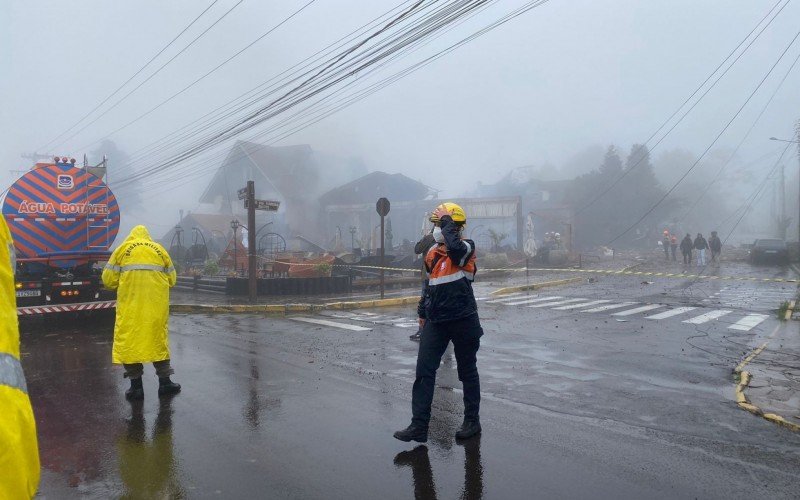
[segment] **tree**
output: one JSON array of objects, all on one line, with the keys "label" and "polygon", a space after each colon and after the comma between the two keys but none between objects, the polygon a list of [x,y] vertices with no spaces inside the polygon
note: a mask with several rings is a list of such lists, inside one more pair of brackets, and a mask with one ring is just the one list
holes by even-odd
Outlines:
[{"label": "tree", "polygon": [[622,162],[618,153],[617,153],[615,145],[609,145],[605,155],[604,160],[599,169],[600,173],[607,178],[615,178],[622,173]]},{"label": "tree", "polygon": [[501,244],[503,240],[505,240],[508,236],[508,234],[495,231],[495,230],[490,228],[487,233],[492,241],[492,252],[498,252]]},{"label": "tree", "polygon": [[[645,243],[645,236],[652,231],[651,225],[658,224],[671,207],[666,204],[660,206],[639,224],[638,220],[660,200],[664,193],[655,176],[648,149],[643,145],[636,144],[632,147],[624,165],[614,145],[608,147],[602,164],[595,170],[575,179],[570,192],[570,200],[577,211],[575,225],[575,240],[578,245],[585,248],[608,244],[615,240],[615,246]],[[627,232],[633,226],[638,226]],[[623,237],[618,239],[624,233]]]}]

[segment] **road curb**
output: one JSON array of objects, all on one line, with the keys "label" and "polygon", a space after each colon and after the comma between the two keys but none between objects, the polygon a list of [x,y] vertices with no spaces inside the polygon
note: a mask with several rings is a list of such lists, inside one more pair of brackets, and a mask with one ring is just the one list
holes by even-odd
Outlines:
[{"label": "road curb", "polygon": [[389,307],[416,304],[419,300],[419,296],[395,298],[340,302],[317,304],[302,303],[288,304],[231,305],[189,304],[170,304],[170,311],[174,313],[193,314],[251,314],[284,315],[294,313],[301,313],[314,312],[327,309],[334,310],[347,310],[380,307]]},{"label": "road curb", "polygon": [[509,294],[514,292],[530,290],[573,283],[583,281],[583,277],[578,277],[574,278],[571,278],[531,284],[507,287],[501,288],[490,292],[490,295],[502,295]]},{"label": "road curb", "polygon": [[[568,278],[559,280],[515,286],[501,288],[497,290],[490,292],[490,295],[503,295],[521,291],[533,290],[547,287],[556,286],[580,282],[584,280],[583,276],[582,277]],[[617,271],[609,271],[609,274],[628,272],[642,264],[640,262]]]},{"label": "road curb", "polygon": [[796,306],[796,300],[795,300],[790,301],[790,302],[784,317],[784,320],[788,321],[791,320]]},{"label": "road curb", "polygon": [[788,421],[784,418],[774,413],[766,413],[748,400],[744,391],[749,385],[752,375],[743,369],[749,363],[767,347],[768,343],[767,341],[748,355],[734,370],[734,379],[738,378],[738,382],[735,390],[737,405],[741,408],[755,415],[788,429],[796,432],[800,432],[800,425]]}]

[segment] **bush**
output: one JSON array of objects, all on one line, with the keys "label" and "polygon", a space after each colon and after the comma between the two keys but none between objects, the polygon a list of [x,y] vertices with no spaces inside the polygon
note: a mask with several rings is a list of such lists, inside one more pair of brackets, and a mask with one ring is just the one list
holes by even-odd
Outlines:
[{"label": "bush", "polygon": [[322,277],[326,277],[331,275],[332,267],[329,263],[319,263],[314,265],[314,270],[318,276]]},{"label": "bush", "polygon": [[220,268],[216,261],[208,260],[205,263],[203,271],[203,275],[213,276],[219,273]]}]

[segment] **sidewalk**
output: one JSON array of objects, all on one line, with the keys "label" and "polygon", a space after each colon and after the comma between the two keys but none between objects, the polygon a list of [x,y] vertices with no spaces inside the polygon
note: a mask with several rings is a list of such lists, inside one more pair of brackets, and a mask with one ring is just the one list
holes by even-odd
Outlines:
[{"label": "sidewalk", "polygon": [[795,430],[800,430],[800,324],[795,320],[789,320],[770,340],[765,349],[748,364],[746,369],[750,372],[751,376],[746,392],[748,400],[765,414],[774,414],[782,417],[788,422],[797,426]]}]

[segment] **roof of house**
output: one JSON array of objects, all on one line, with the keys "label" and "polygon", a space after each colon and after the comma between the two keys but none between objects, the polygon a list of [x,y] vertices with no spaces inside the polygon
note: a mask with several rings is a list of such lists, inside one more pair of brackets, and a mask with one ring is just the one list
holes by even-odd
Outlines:
[{"label": "roof of house", "polygon": [[320,205],[357,204],[375,202],[381,197],[385,197],[392,201],[407,201],[424,200],[435,194],[435,190],[418,181],[401,174],[390,174],[379,171],[375,171],[329,191],[320,196]]},{"label": "roof of house", "polygon": [[[286,199],[306,196],[316,186],[319,177],[318,168],[312,149],[308,144],[276,147],[238,140],[231,149],[220,167],[215,174],[199,201],[203,203],[213,203],[216,195],[229,196],[232,190],[244,186],[229,186],[227,182],[230,174],[228,167],[242,160],[249,161],[252,165],[274,189]],[[258,192],[263,183],[255,179]]]}]

